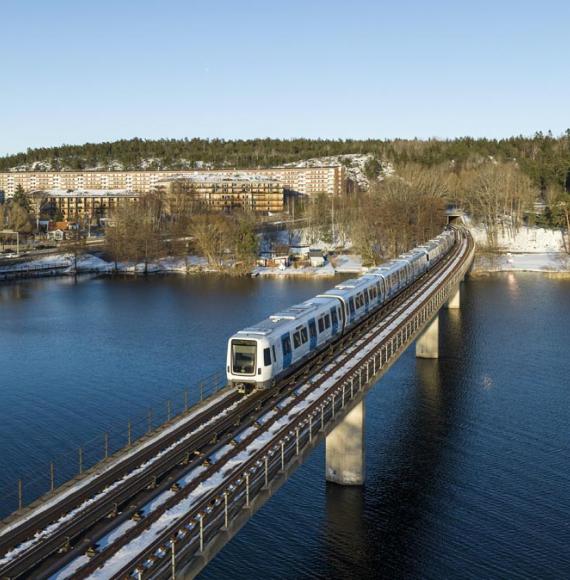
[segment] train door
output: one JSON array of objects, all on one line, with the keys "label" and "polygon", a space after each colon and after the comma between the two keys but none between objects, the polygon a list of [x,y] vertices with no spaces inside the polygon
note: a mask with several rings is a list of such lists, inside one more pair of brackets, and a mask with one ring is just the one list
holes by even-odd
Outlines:
[{"label": "train door", "polygon": [[332,307],[330,310],[332,323],[332,334],[334,335],[338,333],[338,329],[339,325],[338,317],[336,307]]},{"label": "train door", "polygon": [[343,302],[341,307],[339,308],[338,309],[339,318],[339,322],[341,326],[341,332],[344,332],[344,330],[346,326],[346,314],[345,303]]},{"label": "train door", "polygon": [[349,300],[349,319],[351,323],[354,321],[355,315],[355,308],[354,297],[350,297]]},{"label": "train door", "polygon": [[314,318],[311,318],[308,323],[309,327],[310,350],[314,350],[317,346],[317,331],[316,322]]},{"label": "train door", "polygon": [[292,349],[291,342],[290,333],[287,333],[283,335],[282,334],[281,338],[283,357],[283,369],[284,369],[290,366],[292,361]]},{"label": "train door", "polygon": [[369,310],[369,304],[370,300],[369,299],[368,289],[365,289],[363,292],[364,295],[365,311],[367,314]]}]

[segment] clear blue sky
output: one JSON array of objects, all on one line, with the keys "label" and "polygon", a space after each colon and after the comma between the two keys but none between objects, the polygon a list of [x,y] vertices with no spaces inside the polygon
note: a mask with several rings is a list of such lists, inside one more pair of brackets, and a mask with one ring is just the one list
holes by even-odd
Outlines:
[{"label": "clear blue sky", "polygon": [[570,126],[570,3],[566,0],[519,1],[359,0],[345,1],[151,0],[0,0],[1,29],[0,38],[0,155],[32,147],[136,137],[288,137],[359,138],[484,136],[497,137],[551,129],[556,135]]}]

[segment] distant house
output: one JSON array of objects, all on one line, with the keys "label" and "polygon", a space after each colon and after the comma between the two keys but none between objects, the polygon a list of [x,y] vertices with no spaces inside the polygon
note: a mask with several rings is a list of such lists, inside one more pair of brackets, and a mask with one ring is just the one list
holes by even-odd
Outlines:
[{"label": "distant house", "polygon": [[289,245],[289,251],[290,255],[296,258],[305,259],[309,257],[310,250],[310,246],[305,244],[299,244],[295,245]]},{"label": "distant house", "polygon": [[258,265],[268,267],[287,267],[290,265],[289,256],[286,254],[280,253],[274,250],[270,250],[261,252],[257,262]]},{"label": "distant house", "polygon": [[322,250],[316,249],[310,249],[309,254],[310,263],[312,267],[322,267],[325,263],[325,257]]},{"label": "distant house", "polygon": [[48,233],[48,239],[56,241],[60,241],[64,240],[65,235],[63,230],[59,229],[54,229],[56,230],[50,230]]}]

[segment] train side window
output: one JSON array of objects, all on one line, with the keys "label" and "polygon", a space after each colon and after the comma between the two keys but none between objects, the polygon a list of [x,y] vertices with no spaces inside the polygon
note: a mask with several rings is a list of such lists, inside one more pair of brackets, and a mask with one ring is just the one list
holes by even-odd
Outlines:
[{"label": "train side window", "polygon": [[275,363],[276,361],[276,356],[275,345],[272,345],[273,362]]},{"label": "train side window", "polygon": [[293,335],[293,344],[295,349],[300,347],[301,343],[301,339],[300,332],[295,332]]},{"label": "train side window", "polygon": [[325,325],[327,329],[329,328],[331,324],[330,320],[330,316],[331,315],[327,314],[325,316]]},{"label": "train side window", "polygon": [[369,298],[368,293],[366,290],[363,294],[364,302],[366,304],[370,303],[369,302]]},{"label": "train side window", "polygon": [[271,355],[270,348],[265,348],[264,351],[264,365],[266,366],[270,366],[271,364]]},{"label": "train side window", "polygon": [[324,332],[325,328],[324,323],[324,318],[321,317],[318,321],[318,323],[319,333],[320,333]]},{"label": "train side window", "polygon": [[353,297],[352,296],[349,300],[349,303],[350,313],[354,314],[355,310],[355,306]]},{"label": "train side window", "polygon": [[308,341],[308,337],[307,328],[305,327],[303,327],[300,332],[301,334],[301,339],[303,344],[304,344]]}]

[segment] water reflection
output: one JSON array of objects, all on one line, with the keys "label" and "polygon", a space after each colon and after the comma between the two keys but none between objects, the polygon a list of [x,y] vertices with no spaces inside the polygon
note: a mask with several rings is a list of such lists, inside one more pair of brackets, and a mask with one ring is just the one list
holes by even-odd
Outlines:
[{"label": "water reflection", "polygon": [[23,300],[29,297],[30,294],[27,288],[19,284],[1,283],[0,286],[0,302],[6,304],[15,301]]},{"label": "water reflection", "polygon": [[[367,455],[368,478],[364,488],[351,488],[328,484],[326,490],[326,504],[327,516],[324,538],[327,567],[318,578],[421,577],[419,554],[431,532],[426,517],[431,501],[441,483],[438,473],[450,470],[450,457],[444,452],[454,430],[462,419],[461,389],[453,370],[461,356],[460,318],[453,314],[454,321],[451,325],[444,317],[443,333],[448,333],[445,343],[445,352],[455,353],[448,360],[439,361],[416,359],[412,394],[404,409],[398,409],[398,415],[403,424],[399,425],[399,433],[396,438],[374,428],[375,422],[371,419],[366,422],[373,430],[367,434]],[[374,389],[398,388],[397,382],[390,376],[381,381]],[[368,405],[368,413],[375,413],[373,408],[382,402]],[[368,397],[378,398],[379,393],[374,391]],[[378,440],[378,435],[384,436],[384,442]]]},{"label": "water reflection", "polygon": [[510,298],[514,300],[519,299],[521,292],[520,286],[516,276],[513,272],[509,272],[506,274],[507,288],[508,294]]}]

